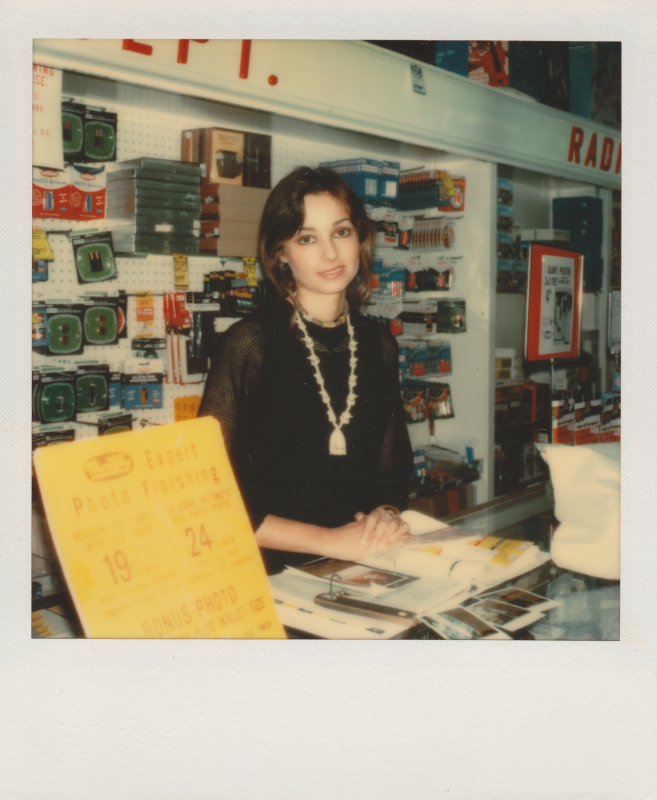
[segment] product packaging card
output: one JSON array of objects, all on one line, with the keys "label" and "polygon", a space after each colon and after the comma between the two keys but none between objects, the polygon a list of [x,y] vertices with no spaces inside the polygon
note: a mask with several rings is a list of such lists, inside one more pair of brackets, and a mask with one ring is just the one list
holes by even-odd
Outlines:
[{"label": "product packaging card", "polygon": [[45,510],[60,564],[87,638],[285,638],[275,611],[258,548],[224,446],[218,422],[206,417],[149,429],[80,441],[55,448],[40,448],[35,455],[35,465]]},{"label": "product packaging card", "polygon": [[106,176],[104,167],[94,168],[75,165],[71,165],[69,169],[70,183],[71,218],[79,220],[103,219],[105,215],[106,197]]},{"label": "product packaging card", "polygon": [[99,282],[118,278],[111,232],[71,234],[71,240],[78,281],[82,284]]},{"label": "product packaging card", "polygon": [[117,129],[117,113],[86,107],[84,118],[83,162],[117,161],[116,139]]}]

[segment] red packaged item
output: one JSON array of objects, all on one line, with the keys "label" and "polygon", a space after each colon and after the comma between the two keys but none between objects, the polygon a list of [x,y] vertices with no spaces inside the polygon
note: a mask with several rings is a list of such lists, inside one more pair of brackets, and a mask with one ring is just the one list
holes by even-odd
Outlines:
[{"label": "red packaged item", "polygon": [[95,168],[72,165],[69,167],[70,181],[70,193],[71,219],[83,220],[100,219],[105,219],[106,197],[106,178],[105,167]]},{"label": "red packaged item", "polygon": [[32,218],[72,219],[70,204],[70,180],[68,167],[62,170],[33,167]]}]

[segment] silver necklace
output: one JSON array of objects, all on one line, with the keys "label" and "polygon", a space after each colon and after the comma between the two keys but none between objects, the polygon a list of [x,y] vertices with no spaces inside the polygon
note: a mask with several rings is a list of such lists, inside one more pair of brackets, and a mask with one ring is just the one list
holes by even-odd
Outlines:
[{"label": "silver necklace", "polygon": [[292,295],[293,302],[298,313],[307,321],[320,327],[327,328],[334,328],[345,323],[347,319],[348,304],[346,298],[339,316],[334,320],[329,322],[318,320],[315,318],[301,306],[297,298],[297,294],[295,291]]},{"label": "silver necklace", "polygon": [[346,441],[342,429],[351,418],[351,410],[355,403],[357,396],[355,389],[357,381],[356,374],[357,359],[356,352],[357,343],[352,323],[348,311],[346,318],[350,356],[349,362],[350,370],[348,382],[349,390],[345,409],[338,420],[332,407],[330,398],[324,384],[324,380],[319,367],[319,358],[316,353],[313,341],[307,330],[302,314],[297,308],[296,320],[309,353],[308,359],[313,367],[316,381],[323,401],[326,407],[329,421],[334,428],[329,441],[329,455],[346,455]]}]

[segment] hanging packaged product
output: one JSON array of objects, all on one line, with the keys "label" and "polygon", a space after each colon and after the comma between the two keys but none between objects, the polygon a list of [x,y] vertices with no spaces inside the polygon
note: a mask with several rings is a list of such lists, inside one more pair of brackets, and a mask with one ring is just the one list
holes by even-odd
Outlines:
[{"label": "hanging packaged product", "polygon": [[70,183],[70,193],[71,219],[83,220],[104,219],[106,204],[106,178],[105,167],[94,168],[75,165],[71,165],[69,169]]},{"label": "hanging packaged product", "polygon": [[48,240],[47,232],[41,228],[33,227],[32,230],[32,259],[39,261],[54,261],[54,256]]},{"label": "hanging packaged product", "polygon": [[111,231],[104,232],[74,233],[70,235],[78,281],[81,284],[99,282],[118,278]]},{"label": "hanging packaged product", "polygon": [[462,333],[466,332],[466,303],[465,299],[458,299],[441,299],[437,300],[436,319],[436,332]]},{"label": "hanging packaged product", "polygon": [[427,376],[447,375],[452,373],[452,357],[451,344],[448,342],[440,341],[438,342],[432,342],[428,343],[426,357],[426,372]]},{"label": "hanging packaged product", "polygon": [[411,384],[405,384],[402,388],[402,396],[407,422],[411,424],[426,421],[426,404],[427,390],[426,386],[415,386]]},{"label": "hanging packaged product", "polygon": [[64,101],[61,105],[62,127],[63,156],[65,163],[83,162],[85,160],[84,155],[84,134],[85,112],[86,109],[84,104],[70,101]]},{"label": "hanging packaged product", "polygon": [[121,407],[127,410],[153,408],[161,409],[163,405],[163,399],[162,390],[164,366],[160,360],[149,359],[127,358],[122,362],[122,398]]},{"label": "hanging packaged product", "polygon": [[61,425],[46,425],[32,430],[32,452],[37,448],[75,440],[75,429],[62,427]]},{"label": "hanging packaged product", "polygon": [[46,301],[46,306],[48,342],[46,354],[52,356],[66,356],[82,354],[84,347],[84,328],[83,324],[84,312],[84,305],[62,301]]},{"label": "hanging packaged product", "polygon": [[91,362],[89,363],[78,363],[75,383],[76,405],[77,413],[90,413],[107,411],[109,407],[109,365]]},{"label": "hanging packaged product", "polygon": [[76,402],[75,385],[77,373],[73,370],[63,370],[55,368],[43,367],[40,372],[38,385],[33,393],[33,403],[37,419],[44,424],[72,422],[76,421]]},{"label": "hanging packaged product", "polygon": [[271,136],[268,135],[216,128],[202,128],[182,131],[181,160],[200,163],[203,174],[203,184],[228,184],[248,186],[267,189],[271,188]]},{"label": "hanging packaged product", "polygon": [[44,353],[49,341],[47,312],[45,302],[41,301],[32,301],[32,344],[33,352]]},{"label": "hanging packaged product", "polygon": [[121,387],[122,383],[121,372],[121,365],[117,362],[108,363],[109,369],[108,377],[109,383],[109,402],[110,408],[119,407],[121,406]]},{"label": "hanging packaged product", "polygon": [[83,162],[116,161],[117,157],[116,141],[117,137],[117,114],[100,109],[87,106],[84,115],[84,139]]},{"label": "hanging packaged product", "polygon": [[127,295],[123,292],[117,296],[85,296],[84,301],[85,308],[83,324],[84,338],[84,344],[97,346],[118,344],[119,339],[127,337]]},{"label": "hanging packaged product", "polygon": [[407,265],[406,284],[406,291],[411,292],[436,291],[447,291],[455,286],[456,266],[461,257],[443,256],[433,253],[424,253],[410,259]]},{"label": "hanging packaged product", "polygon": [[429,420],[445,419],[454,417],[454,411],[449,384],[441,383],[433,383],[428,387],[427,394],[427,411]]},{"label": "hanging packaged product", "polygon": [[429,219],[416,219],[414,223],[411,238],[411,249],[448,249],[453,247],[455,243],[455,232],[453,223],[442,218],[431,218]]},{"label": "hanging packaged product", "polygon": [[37,219],[43,218],[52,219],[69,219],[71,214],[70,203],[70,176],[68,168],[61,170],[37,167],[33,167],[32,173],[33,177],[32,196],[32,218]]},{"label": "hanging packaged product", "polygon": [[153,292],[144,292],[136,294],[134,307],[135,315],[135,335],[139,338],[148,338],[154,336],[154,321],[155,317],[154,300]]},{"label": "hanging packaged product", "polygon": [[465,210],[465,188],[466,182],[464,178],[451,177],[448,173],[438,169],[423,169],[404,172],[400,175],[399,197],[395,205],[401,211],[416,211],[423,210],[432,214],[443,213],[461,212]]},{"label": "hanging packaged product", "polygon": [[375,294],[370,297],[367,303],[364,307],[363,312],[388,327],[393,336],[400,336],[403,332],[403,303],[401,298]]},{"label": "hanging packaged product", "polygon": [[133,430],[133,414],[111,413],[98,418],[98,435],[101,436],[129,431]]}]

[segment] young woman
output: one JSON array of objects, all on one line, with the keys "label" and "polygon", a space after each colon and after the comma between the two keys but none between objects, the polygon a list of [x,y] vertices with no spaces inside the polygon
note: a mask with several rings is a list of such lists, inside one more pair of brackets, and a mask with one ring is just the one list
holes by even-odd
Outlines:
[{"label": "young woman", "polygon": [[300,167],[283,179],[272,191],[265,206],[259,230],[259,250],[263,271],[281,295],[273,304],[236,323],[218,341],[199,414],[217,417],[269,573],[319,555],[357,561],[409,534],[396,508],[404,508],[412,455],[398,383],[398,349],[394,338],[384,327],[357,312],[369,293],[375,230],[360,199],[339,175],[330,169]]}]

